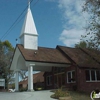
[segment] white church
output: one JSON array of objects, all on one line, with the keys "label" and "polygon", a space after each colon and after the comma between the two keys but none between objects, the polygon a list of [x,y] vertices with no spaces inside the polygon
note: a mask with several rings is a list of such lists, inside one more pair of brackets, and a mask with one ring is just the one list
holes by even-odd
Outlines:
[{"label": "white church", "polygon": [[[26,50],[29,50],[29,52],[32,50],[38,50],[38,35],[35,25],[31,10],[30,9],[30,4],[29,2],[27,13],[25,17],[25,18],[22,29],[20,36],[20,45],[17,45],[15,51],[13,58],[13,60],[11,66],[11,70],[14,70],[16,72],[15,85],[15,90],[18,91],[19,91],[19,71],[22,70],[28,70],[28,90],[31,90],[29,91],[33,90],[33,66],[37,65],[32,61],[33,60],[27,61],[27,60],[23,55],[22,53],[24,52],[19,49],[22,48]],[[36,53],[34,52],[33,52],[34,54]]]},{"label": "white church", "polygon": [[[13,57],[12,64],[11,62],[11,67],[10,69],[14,71],[16,73],[15,82],[15,90],[18,91],[19,91],[19,71],[22,70],[28,70],[28,91],[32,91],[34,90],[33,83],[33,71],[51,71],[52,67],[53,66],[57,67],[62,66],[66,66],[66,62],[68,63],[70,62],[65,61],[65,58],[64,60],[62,54],[59,53],[59,51],[51,48],[50,50],[50,48],[38,47],[38,35],[35,24],[30,7],[30,3],[29,2],[28,8],[23,25],[22,30],[20,36],[20,44],[17,44],[15,50]],[[57,56],[57,55],[61,56],[60,58],[58,57]]]}]

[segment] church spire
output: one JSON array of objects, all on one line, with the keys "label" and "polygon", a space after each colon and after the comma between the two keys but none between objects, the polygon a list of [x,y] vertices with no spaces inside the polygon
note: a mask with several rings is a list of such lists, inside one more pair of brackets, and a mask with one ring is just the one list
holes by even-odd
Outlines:
[{"label": "church spire", "polygon": [[37,43],[38,45],[37,41],[38,35],[35,24],[32,14],[30,7],[30,0],[28,3],[28,8],[25,19],[23,25],[22,30],[20,36],[21,44],[23,44],[24,48],[31,49],[37,49]]}]

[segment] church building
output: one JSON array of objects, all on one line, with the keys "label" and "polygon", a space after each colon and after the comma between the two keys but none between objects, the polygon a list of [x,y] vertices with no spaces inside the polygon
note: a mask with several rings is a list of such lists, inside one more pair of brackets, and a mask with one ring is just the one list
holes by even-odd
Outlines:
[{"label": "church building", "polygon": [[28,72],[28,91],[34,91],[33,80],[33,71],[38,71],[45,72],[44,75],[44,77],[45,89],[49,89],[60,88],[61,86],[65,86],[65,87],[70,89],[88,92],[90,92],[95,89],[100,87],[100,52],[92,50],[79,48],[74,48],[63,46],[58,46],[57,44],[56,48],[39,47],[38,44],[38,35],[37,31],[33,17],[30,7],[30,2],[29,4],[25,18],[20,36],[20,44],[17,44],[15,50],[12,61],[10,70],[11,69],[16,73],[15,82],[15,90],[18,91],[19,91],[19,74],[20,70],[27,70]]}]

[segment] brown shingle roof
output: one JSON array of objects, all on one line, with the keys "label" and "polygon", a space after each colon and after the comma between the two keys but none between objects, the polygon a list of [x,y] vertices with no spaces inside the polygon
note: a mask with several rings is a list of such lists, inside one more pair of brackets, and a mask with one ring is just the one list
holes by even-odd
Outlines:
[{"label": "brown shingle roof", "polygon": [[[51,63],[64,64],[71,64],[71,62],[73,62],[77,64],[78,66],[83,67],[95,68],[100,68],[99,65],[100,67],[100,64],[87,54],[82,50],[79,48],[72,48],[61,46],[57,46],[57,48],[55,49],[52,48],[38,47],[38,50],[34,50],[24,49],[22,45],[17,45],[17,46],[22,54],[25,60],[27,61],[42,62],[49,63],[47,62]],[[89,53],[97,59],[98,59],[97,55],[94,51],[94,54],[93,51],[89,52],[90,51],[86,51],[87,49],[85,51]]]},{"label": "brown shingle roof", "polygon": [[[94,60],[88,55],[81,50],[82,49],[76,48],[72,48],[60,46],[57,47],[61,50],[63,51],[61,52],[63,52],[69,57],[73,60],[71,61],[74,61],[78,66],[83,67],[97,68],[100,68],[100,64],[98,63]],[[92,53],[92,52],[91,51],[91,53]]]},{"label": "brown shingle roof", "polygon": [[44,73],[45,72],[39,72],[41,73],[37,73],[33,75],[33,82],[35,83],[40,82],[44,82],[44,75],[43,77]]},{"label": "brown shingle roof", "polygon": [[62,55],[64,54],[60,53],[60,51],[56,49],[50,48],[38,47],[38,50],[34,50],[24,49],[22,45],[17,45],[25,60],[27,61],[42,62],[56,63],[60,64],[58,63],[70,64],[70,61],[64,56]]},{"label": "brown shingle roof", "polygon": [[21,81],[20,80],[19,84],[27,84],[28,82],[27,78],[25,81],[25,79]]},{"label": "brown shingle roof", "polygon": [[89,49],[84,49],[86,48],[82,49],[84,51],[91,56],[93,57],[91,58],[93,58],[98,62],[100,63],[100,51],[99,50]]}]

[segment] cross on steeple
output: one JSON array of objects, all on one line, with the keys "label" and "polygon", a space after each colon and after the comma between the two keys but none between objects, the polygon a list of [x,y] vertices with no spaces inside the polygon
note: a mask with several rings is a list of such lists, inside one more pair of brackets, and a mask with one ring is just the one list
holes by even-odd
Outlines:
[{"label": "cross on steeple", "polygon": [[28,8],[30,8],[30,0],[28,0]]}]

